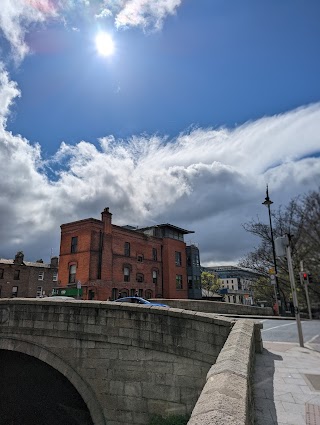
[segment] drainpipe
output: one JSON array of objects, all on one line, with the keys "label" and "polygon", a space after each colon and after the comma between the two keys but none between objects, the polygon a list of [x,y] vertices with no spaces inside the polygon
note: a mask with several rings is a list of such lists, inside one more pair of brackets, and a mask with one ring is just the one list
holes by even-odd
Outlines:
[{"label": "drainpipe", "polygon": [[164,285],[163,268],[163,245],[161,245],[161,276],[162,292],[162,299],[164,296]]},{"label": "drainpipe", "polygon": [[99,241],[99,245],[98,262],[98,270],[97,279],[101,279],[102,263],[102,258],[103,240],[103,233],[100,229]]}]

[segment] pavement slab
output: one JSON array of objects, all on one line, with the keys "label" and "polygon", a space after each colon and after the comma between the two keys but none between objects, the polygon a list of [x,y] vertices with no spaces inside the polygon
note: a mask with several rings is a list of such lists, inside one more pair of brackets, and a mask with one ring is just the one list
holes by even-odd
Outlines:
[{"label": "pavement slab", "polygon": [[256,358],[254,378],[255,425],[320,425],[320,390],[319,386],[320,374],[320,353],[310,347],[301,348],[298,344],[292,343],[268,342],[263,343],[264,349],[262,354],[256,354]]}]

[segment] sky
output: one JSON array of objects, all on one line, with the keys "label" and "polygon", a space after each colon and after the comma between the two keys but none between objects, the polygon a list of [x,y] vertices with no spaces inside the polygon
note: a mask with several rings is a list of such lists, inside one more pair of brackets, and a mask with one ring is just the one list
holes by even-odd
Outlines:
[{"label": "sky", "polygon": [[185,239],[199,245],[202,265],[235,264],[260,242],[243,230],[242,224],[257,217],[268,224],[267,210],[263,205],[267,183],[274,208],[284,205],[293,197],[318,189],[320,185],[320,24],[320,1],[314,0],[118,0],[1,0],[0,15],[0,217],[0,258],[13,258],[17,251],[23,250],[27,261],[41,258],[48,262],[51,255],[59,255],[60,224],[91,217],[99,218],[102,210],[109,206],[114,224],[144,227],[167,222],[194,232]]}]

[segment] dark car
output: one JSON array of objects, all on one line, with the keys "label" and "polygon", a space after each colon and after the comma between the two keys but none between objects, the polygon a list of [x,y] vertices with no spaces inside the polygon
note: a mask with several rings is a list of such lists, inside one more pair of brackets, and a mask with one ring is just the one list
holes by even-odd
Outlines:
[{"label": "dark car", "polygon": [[164,304],[153,302],[151,302],[140,297],[136,297],[132,296],[133,297],[125,297],[115,300],[115,302],[124,302],[131,303],[148,305],[152,306],[169,307],[169,306]]}]

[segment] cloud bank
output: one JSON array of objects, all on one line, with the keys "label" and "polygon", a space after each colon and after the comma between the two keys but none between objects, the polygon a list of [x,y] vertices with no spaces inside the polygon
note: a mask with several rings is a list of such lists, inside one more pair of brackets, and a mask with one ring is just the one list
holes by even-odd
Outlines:
[{"label": "cloud bank", "polygon": [[112,136],[101,138],[96,145],[83,141],[75,145],[62,144],[54,156],[47,161],[42,158],[40,145],[34,145],[20,135],[16,135],[6,130],[6,120],[15,97],[21,95],[17,87],[2,68],[0,75],[0,155],[3,165],[0,169],[1,190],[0,195],[0,256],[7,257],[22,249],[30,259],[49,256],[52,248],[58,254],[60,232],[59,225],[65,222],[90,217],[99,217],[104,207],[109,206],[114,218],[114,223],[142,226],[163,222],[167,222],[196,231],[192,241],[199,243],[203,262],[235,261],[252,247],[253,240],[242,229],[241,224],[257,214],[267,217],[265,209],[261,204],[264,198],[265,184],[269,182],[272,198],[276,205],[284,203],[292,196],[317,188],[320,180],[320,159],[315,154],[319,151],[320,117],[320,104],[311,105],[276,116],[263,118],[232,129],[225,128],[211,129],[196,128],[171,140],[157,135],[137,135],[125,140],[117,140]]}]

